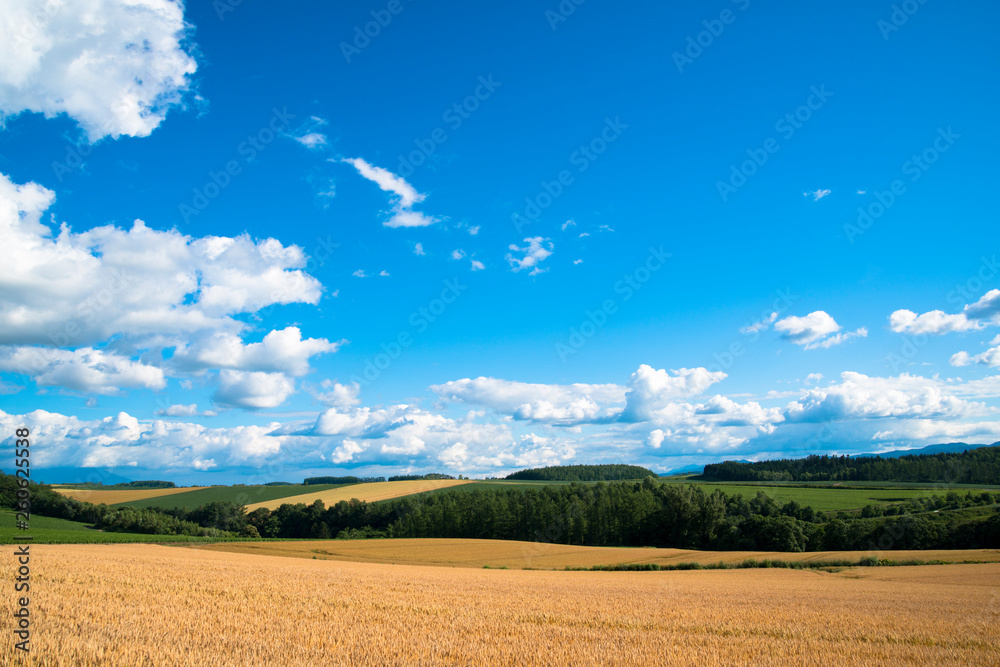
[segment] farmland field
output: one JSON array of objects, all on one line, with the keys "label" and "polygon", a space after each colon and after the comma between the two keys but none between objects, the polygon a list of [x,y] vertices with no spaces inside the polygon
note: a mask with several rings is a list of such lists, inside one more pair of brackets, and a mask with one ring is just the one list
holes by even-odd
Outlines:
[{"label": "farmland field", "polygon": [[163,497],[195,491],[206,487],[172,488],[138,489],[75,489],[60,487],[52,487],[57,493],[78,500],[94,504],[104,504],[108,505]]},{"label": "farmland field", "polygon": [[170,508],[181,507],[191,510],[215,501],[228,501],[240,504],[248,504],[276,500],[288,503],[303,502],[295,497],[335,489],[359,485],[307,485],[297,484],[275,486],[255,485],[214,486],[162,498],[152,498],[121,503],[121,505],[136,507],[155,507]]},{"label": "farmland field", "polygon": [[320,499],[327,507],[343,500],[357,499],[370,502],[400,497],[431,490],[460,485],[469,484],[469,480],[414,480],[408,481],[380,482],[359,484],[295,496],[293,500],[279,499],[254,503],[247,506],[248,511],[263,507],[274,510],[282,504],[290,502],[310,504]]},{"label": "farmland field", "polygon": [[308,541],[250,542],[198,545],[193,548],[244,554],[255,554],[359,562],[453,567],[531,569],[561,569],[626,564],[656,564],[667,566],[685,563],[715,564],[721,562],[733,564],[749,559],[777,559],[790,562],[857,561],[872,555],[893,561],[1000,562],[1000,549],[884,551],[769,552],[701,551],[683,549],[595,547],[497,540],[419,538],[414,539],[330,540]]},{"label": "farmland field", "polygon": [[[564,572],[468,569],[340,562],[225,553],[155,545],[38,545],[32,548],[32,662],[39,664],[245,665],[397,665],[452,664],[500,665],[655,664],[997,664],[1000,660],[1000,564],[847,569],[838,573],[789,570],[733,570],[665,572]],[[15,664],[13,640],[0,646],[0,664]]]}]

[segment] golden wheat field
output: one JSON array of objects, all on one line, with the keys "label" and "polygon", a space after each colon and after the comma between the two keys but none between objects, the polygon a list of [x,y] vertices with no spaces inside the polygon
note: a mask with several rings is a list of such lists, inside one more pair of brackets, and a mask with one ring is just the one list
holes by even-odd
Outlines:
[{"label": "golden wheat field", "polygon": [[625,564],[644,564],[675,565],[681,563],[737,563],[749,559],[772,559],[797,562],[856,561],[871,556],[893,561],[1000,562],[1000,549],[897,551],[772,552],[738,552],[698,551],[682,549],[595,547],[497,540],[420,538],[416,539],[336,540],[222,543],[212,544],[192,544],[191,548],[237,553],[377,563],[481,568],[485,566],[518,569],[560,569]]},{"label": "golden wheat field", "polygon": [[149,489],[116,489],[106,490],[72,489],[53,487],[54,491],[74,499],[95,504],[103,503],[109,505],[183,493],[199,490],[208,487],[192,487]]},{"label": "golden wheat field", "polygon": [[30,661],[17,660],[9,638],[0,648],[0,663],[43,665],[637,665],[685,664],[925,664],[984,665],[1000,663],[1000,564],[847,569],[843,571],[747,570],[656,572],[570,572],[493,570],[357,563],[226,553],[156,545],[40,545],[33,547],[31,606],[34,620]]},{"label": "golden wheat field", "polygon": [[400,497],[417,493],[469,483],[469,480],[413,480],[409,481],[378,482],[353,485],[311,493],[297,495],[292,498],[284,498],[247,505],[247,512],[263,507],[274,510],[283,504],[300,503],[311,504],[317,500],[321,500],[327,506],[355,498],[368,502],[372,502]]}]

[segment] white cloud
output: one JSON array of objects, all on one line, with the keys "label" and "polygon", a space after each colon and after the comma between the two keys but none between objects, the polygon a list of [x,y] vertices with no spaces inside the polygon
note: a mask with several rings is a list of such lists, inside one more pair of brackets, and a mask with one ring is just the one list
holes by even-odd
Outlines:
[{"label": "white cloud", "polygon": [[294,391],[294,381],[282,373],[253,372],[228,370],[223,369],[219,374],[220,385],[213,398],[216,403],[224,406],[251,409],[273,408],[283,403]]},{"label": "white cloud", "polygon": [[804,196],[808,196],[812,195],[814,200],[817,201],[831,194],[832,191],[829,189],[817,189],[817,190],[809,192],[804,193]]},{"label": "white cloud", "polygon": [[574,220],[570,219],[565,222],[561,225],[561,231],[566,231],[567,228],[572,226],[576,226],[576,224]]},{"label": "white cloud", "polygon": [[934,310],[919,315],[912,311],[903,309],[893,312],[889,317],[891,329],[898,333],[921,334],[942,334],[978,330],[988,325],[1000,324],[1000,290],[992,289],[972,304],[965,305],[961,313],[950,314],[940,310]]},{"label": "white cloud", "polygon": [[625,400],[625,388],[614,384],[595,385],[587,384],[559,385],[526,383],[486,377],[480,377],[475,379],[463,379],[430,386],[431,390],[443,399],[484,406],[510,415],[519,420],[527,420],[564,425],[614,420],[622,409],[616,406]]},{"label": "white cloud", "polygon": [[768,317],[750,324],[739,329],[740,333],[747,334],[752,334],[767,329],[774,323],[778,316],[778,312],[772,312]]},{"label": "white cloud", "polygon": [[573,261],[573,264],[576,265],[583,263],[583,259],[577,259]]},{"label": "white cloud", "polygon": [[[373,460],[411,462],[415,457],[431,462],[443,462],[452,466],[460,466],[465,459],[456,455],[464,451],[490,452],[490,458],[497,457],[496,450],[507,450],[513,445],[508,428],[503,425],[479,424],[468,420],[458,421],[411,406],[401,404],[378,408],[332,408],[323,412],[308,433],[314,436],[362,438],[379,446],[367,448],[368,456]],[[471,459],[465,462],[485,469],[484,459],[474,463]],[[502,460],[512,460],[514,456],[502,456]],[[466,449],[454,447],[459,443]]]},{"label": "white cloud", "polygon": [[333,463],[341,463],[350,462],[354,456],[363,452],[368,448],[368,444],[362,445],[355,441],[348,439],[344,439],[341,445],[334,450],[331,459]]},{"label": "white cloud", "polygon": [[471,260],[471,270],[474,271],[485,270],[485,265],[481,261],[477,260]]},{"label": "white cloud", "polygon": [[197,409],[197,404],[173,404],[164,409],[157,410],[156,413],[158,416],[181,417],[204,416],[215,416],[218,414],[214,411],[206,411],[202,412]]},{"label": "white cloud", "polygon": [[853,338],[862,338],[867,337],[868,333],[867,328],[862,327],[852,332],[840,333],[818,341],[805,345],[804,349],[808,350],[812,349],[821,348],[826,349],[843,343]]},{"label": "white cloud", "polygon": [[899,418],[961,418],[983,413],[983,404],[969,402],[950,394],[949,389],[939,381],[906,374],[890,378],[870,377],[860,373],[848,371],[841,374],[842,382],[828,387],[810,389],[799,399],[789,404],[784,412],[785,418],[793,422],[829,422],[846,419]]},{"label": "white cloud", "polygon": [[627,403],[621,419],[628,422],[641,422],[653,418],[657,412],[671,407],[673,399],[700,395],[709,387],[728,376],[722,371],[712,372],[702,367],[689,369],[685,368],[670,371],[654,369],[643,363],[629,378],[626,398]]},{"label": "white cloud", "polygon": [[536,275],[542,271],[538,265],[552,254],[554,246],[550,239],[538,236],[523,239],[528,245],[522,248],[514,244],[509,244],[509,250],[524,254],[519,258],[510,253],[506,254],[506,260],[510,263],[512,272],[518,272],[525,269],[532,269],[529,275]]},{"label": "white cloud", "polygon": [[299,136],[293,137],[295,141],[310,149],[317,149],[325,147],[327,144],[327,138],[324,134],[316,132],[312,132]]},{"label": "white cloud", "polygon": [[659,429],[654,429],[649,434],[646,441],[647,446],[656,449],[660,448],[664,440],[665,434],[663,430]]},{"label": "white cloud", "polygon": [[481,227],[477,225],[478,226],[470,226],[467,231],[470,235],[474,236],[478,235],[479,231],[480,231]]},{"label": "white cloud", "polygon": [[961,351],[953,355],[950,359],[951,366],[967,366],[973,364],[979,364],[994,368],[1000,367],[1000,344],[976,355],[969,355],[966,351]]},{"label": "white cloud", "polygon": [[363,278],[367,277],[367,275],[363,269],[357,269],[352,275],[355,277]]},{"label": "white cloud", "polygon": [[414,205],[423,201],[427,196],[419,192],[402,178],[383,168],[372,165],[360,158],[345,158],[343,161],[354,166],[361,176],[375,183],[383,190],[392,194],[393,208],[391,217],[383,222],[384,226],[392,228],[405,227],[423,227],[436,223],[437,219],[411,209]]},{"label": "white cloud", "polygon": [[419,242],[415,244],[414,249],[414,254],[420,256],[426,255],[423,247],[421,243],[420,244]]},{"label": "white cloud", "polygon": [[124,412],[101,419],[81,420],[76,417],[38,410],[22,415],[10,415],[0,410],[0,425],[5,429],[29,424],[35,438],[48,443],[46,447],[33,452],[32,463],[41,467],[64,466],[99,467],[110,468],[129,465],[162,472],[204,469],[214,460],[216,467],[248,464],[259,465],[281,452],[289,437],[270,435],[276,425],[209,428],[196,424],[161,420],[141,421]]},{"label": "white cloud", "polygon": [[166,383],[163,371],[159,368],[129,359],[114,353],[87,347],[74,350],[52,348],[17,346],[0,346],[0,370],[31,376],[38,386],[58,386],[79,392],[110,395],[119,393],[119,388],[141,388],[157,390],[165,387]]},{"label": "white cloud", "polygon": [[390,273],[389,272],[385,270],[381,270],[378,275],[381,277],[390,277]]},{"label": "white cloud", "polygon": [[388,220],[382,223],[384,226],[392,228],[404,228],[423,227],[431,225],[438,222],[438,218],[432,217],[416,211],[396,209]]},{"label": "white cloud", "polygon": [[442,450],[437,457],[442,463],[450,468],[456,468],[465,464],[469,457],[469,450],[468,446],[461,442],[456,443]]},{"label": "white cloud", "polygon": [[462,249],[457,249],[452,251],[451,255],[451,259],[456,260],[462,259],[467,255]]},{"label": "white cloud", "polygon": [[341,407],[352,406],[360,404],[360,384],[356,382],[346,385],[328,379],[321,382],[320,387],[325,391],[313,394],[317,401],[331,407]]},{"label": "white cloud", "polygon": [[324,338],[302,338],[300,329],[293,326],[269,332],[260,343],[244,344],[238,336],[224,332],[211,332],[195,337],[193,341],[180,347],[175,351],[171,361],[174,368],[189,372],[200,372],[210,369],[226,369],[285,373],[294,376],[301,376],[310,372],[309,359],[315,355],[335,352],[348,341],[342,340],[332,343]]},{"label": "white cloud", "polygon": [[821,373],[811,373],[807,375],[806,380],[805,379],[806,384],[817,383],[823,379],[824,375]]},{"label": "white cloud", "polygon": [[710,422],[720,426],[759,426],[782,421],[782,417],[780,408],[763,408],[759,403],[752,401],[744,404],[738,403],[725,396],[715,395],[704,403],[694,406],[695,415],[712,415]]},{"label": "white cloud", "polygon": [[92,143],[106,136],[148,136],[164,119],[170,109],[180,105],[198,65],[183,45],[191,30],[184,20],[182,3],[165,0],[74,0],[69,3],[49,0],[7,0],[3,10],[4,36],[0,44],[0,119],[27,111],[51,117],[64,113],[78,122]]},{"label": "white cloud", "polygon": [[239,332],[247,326],[232,315],[254,312],[271,304],[317,303],[322,293],[319,281],[300,270],[307,262],[299,247],[283,245],[275,239],[252,241],[248,236],[192,238],[175,230],[161,232],[147,227],[138,219],[128,231],[110,225],[75,234],[64,224],[55,238],[40,215],[52,204],[54,193],[35,184],[16,185],[0,173],[0,244],[9,258],[0,274],[0,343],[22,344],[91,345],[119,334],[137,337],[167,336],[207,329]]},{"label": "white cloud", "polygon": [[988,292],[975,303],[965,306],[964,310],[966,315],[971,318],[982,320],[992,320],[993,323],[1000,323],[1000,293],[1000,289],[993,289]]},{"label": "white cloud", "polygon": [[815,311],[803,317],[791,316],[774,322],[774,329],[782,333],[782,338],[795,344],[803,346],[807,349],[812,349],[818,346],[812,344],[831,334],[837,332],[841,328],[829,314],[824,311]]},{"label": "white cloud", "polygon": [[912,311],[903,309],[893,312],[889,319],[891,329],[898,333],[921,334],[943,334],[951,332],[960,332],[980,329],[981,325],[975,321],[967,318],[966,313],[948,314],[940,310],[931,311],[918,315]]}]

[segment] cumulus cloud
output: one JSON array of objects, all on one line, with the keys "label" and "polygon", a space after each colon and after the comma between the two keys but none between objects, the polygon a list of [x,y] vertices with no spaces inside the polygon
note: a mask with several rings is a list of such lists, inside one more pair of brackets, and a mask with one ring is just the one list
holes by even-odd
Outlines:
[{"label": "cumulus cloud", "polygon": [[320,382],[320,388],[324,391],[313,393],[316,400],[325,405],[332,407],[339,407],[352,406],[360,404],[360,384],[356,382],[346,385],[327,379]]},{"label": "cumulus cloud", "polygon": [[784,339],[801,346],[807,346],[827,336],[840,330],[840,327],[832,317],[824,311],[815,311],[803,317],[789,316],[774,323],[774,328],[779,331]]},{"label": "cumulus cloud", "polygon": [[361,176],[377,184],[381,190],[391,193],[393,206],[392,213],[388,220],[384,221],[383,225],[390,228],[407,227],[423,227],[436,223],[438,219],[413,210],[412,207],[425,199],[426,195],[419,192],[404,179],[381,167],[374,166],[360,158],[345,158],[343,161],[354,166]]},{"label": "cumulus cloud", "polygon": [[166,0],[75,0],[71,2],[54,2],[47,0],[9,0],[4,7],[4,37],[0,43],[0,120],[26,111],[42,113],[49,118],[65,113],[76,121],[92,143],[106,136],[147,137],[165,118],[170,109],[181,105],[198,65],[184,44],[190,30],[183,17],[183,4]]},{"label": "cumulus cloud", "polygon": [[283,403],[295,390],[294,381],[282,373],[275,373],[223,370],[219,374],[219,387],[212,399],[221,406],[251,409],[274,408]]},{"label": "cumulus cloud", "polygon": [[[517,272],[527,269],[531,269],[529,275],[536,275],[544,271],[538,265],[553,253],[554,245],[550,240],[539,236],[526,238],[524,240],[528,245],[524,247],[520,247],[515,244],[510,244],[508,249],[514,252],[506,254],[506,259],[509,263],[513,272]],[[512,253],[520,253],[520,258]]]},{"label": "cumulus cloud", "polygon": [[985,326],[1000,324],[1000,290],[992,289],[974,303],[965,305],[962,312],[950,314],[940,310],[934,310],[919,315],[913,311],[904,309],[893,312],[889,317],[891,329],[898,333],[942,335],[947,333],[979,330]]},{"label": "cumulus cloud", "polygon": [[643,363],[629,378],[626,397],[626,406],[621,417],[623,421],[636,422],[650,420],[659,411],[669,408],[675,399],[700,395],[709,387],[728,376],[722,371],[713,372],[701,367],[689,369],[685,368],[669,371],[663,369],[657,370]]},{"label": "cumulus cloud", "polygon": [[254,312],[272,304],[317,303],[323,293],[319,281],[300,270],[307,263],[303,251],[295,246],[284,246],[275,239],[254,241],[247,237],[191,237],[175,231],[156,231],[137,219],[129,231],[110,225],[75,234],[64,224],[56,237],[40,218],[55,198],[52,192],[34,183],[16,185],[0,173],[0,244],[10,256],[0,277],[0,343],[19,344],[91,345],[117,334],[137,336],[165,336],[207,329],[241,331],[247,326],[232,315]]},{"label": "cumulus cloud", "polygon": [[977,322],[969,319],[965,313],[948,314],[940,310],[930,311],[919,315],[912,311],[903,309],[893,312],[889,319],[891,329],[897,333],[920,334],[941,334],[981,329],[981,325]]},{"label": "cumulus cloud", "polygon": [[344,463],[349,462],[353,459],[355,455],[360,454],[368,448],[368,444],[362,445],[355,441],[348,439],[344,439],[341,445],[335,449],[331,457],[332,462],[337,463]]},{"label": "cumulus cloud", "polygon": [[444,400],[459,401],[467,404],[484,406],[512,416],[516,419],[567,425],[582,423],[606,422],[614,420],[621,411],[620,403],[625,400],[625,387],[613,384],[596,385],[590,384],[578,384],[566,385],[526,383],[486,377],[480,377],[475,379],[463,379],[430,386],[431,390]]},{"label": "cumulus cloud", "polygon": [[983,404],[968,401],[953,395],[940,381],[907,374],[888,378],[870,377],[860,373],[848,371],[841,374],[841,382],[828,387],[810,389],[799,399],[789,404],[784,411],[785,419],[791,422],[829,422],[846,419],[901,418],[961,418],[985,413]]},{"label": "cumulus cloud", "polygon": [[984,365],[992,368],[996,368],[1000,367],[1000,346],[995,346],[979,354],[971,355],[964,351],[961,351],[953,355],[950,359],[950,364],[957,367],[966,366],[974,364]]},{"label": "cumulus cloud", "polygon": [[662,429],[654,429],[649,434],[646,441],[647,446],[656,449],[660,448],[664,440],[665,434]]},{"label": "cumulus cloud", "polygon": [[86,420],[51,412],[38,410],[22,415],[13,415],[0,411],[0,426],[7,432],[16,425],[30,425],[34,437],[49,444],[33,453],[32,463],[38,467],[68,466],[113,468],[121,466],[137,467],[162,472],[200,470],[223,466],[260,465],[281,452],[291,438],[271,434],[276,425],[209,428],[193,423],[159,420],[142,421],[124,412],[101,419]]},{"label": "cumulus cloud", "polygon": [[[459,466],[464,462],[483,468],[487,466],[482,460],[474,461],[474,457],[456,457],[457,452],[491,452],[490,457],[495,456],[496,449],[507,450],[512,444],[511,434],[505,425],[480,424],[470,420],[455,420],[405,404],[399,404],[378,408],[331,408],[320,414],[312,428],[303,433],[315,436],[329,436],[369,441],[374,445],[366,449],[366,456],[381,463],[411,461],[414,457],[446,463],[449,467]],[[467,449],[454,448],[459,443]]]},{"label": "cumulus cloud", "polygon": [[174,353],[171,361],[175,368],[191,372],[199,372],[211,369],[227,369],[284,373],[294,376],[302,376],[310,371],[309,358],[318,354],[335,352],[346,340],[331,342],[324,338],[302,338],[300,329],[294,326],[269,332],[260,343],[244,344],[238,336],[225,332],[209,332],[195,337],[193,341],[179,347]]},{"label": "cumulus cloud", "polygon": [[38,386],[58,386],[79,392],[110,395],[119,393],[120,388],[141,388],[157,390],[166,386],[163,370],[107,351],[87,347],[73,350],[20,346],[0,346],[0,370],[31,376]]}]

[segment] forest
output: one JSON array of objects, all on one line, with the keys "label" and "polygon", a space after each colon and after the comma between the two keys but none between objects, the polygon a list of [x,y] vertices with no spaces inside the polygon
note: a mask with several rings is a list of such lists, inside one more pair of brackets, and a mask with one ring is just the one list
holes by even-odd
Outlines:
[{"label": "forest", "polygon": [[810,456],[806,458],[764,461],[750,463],[730,461],[705,466],[701,479],[715,481],[863,481],[966,484],[996,484],[1000,477],[1000,442],[991,446],[971,449],[964,452],[903,456],[896,458],[833,456]]},{"label": "forest", "polygon": [[585,482],[608,481],[637,480],[647,477],[657,477],[656,473],[648,469],[638,466],[622,464],[605,464],[601,465],[579,465],[555,466],[522,470],[508,475],[503,479],[512,480],[537,481],[570,481]]},{"label": "forest", "polygon": [[[783,505],[761,492],[750,498],[714,491],[710,493],[696,485],[664,484],[647,477],[641,482],[572,484],[525,489],[494,488],[459,492],[455,490],[416,495],[383,502],[341,501],[328,508],[319,500],[310,505],[288,503],[272,511],[262,507],[247,513],[243,506],[230,502],[213,502],[193,510],[97,506],[65,497],[44,486],[32,485],[32,512],[42,515],[87,522],[103,530],[140,533],[279,538],[335,538],[426,537],[500,539],[598,546],[645,546],[721,550],[772,550],[779,551],[1000,548],[1000,493],[950,491],[945,495],[915,498],[899,504],[866,506],[859,512],[818,512],[793,500]],[[15,505],[16,478],[0,476],[0,500],[6,508]]]}]

